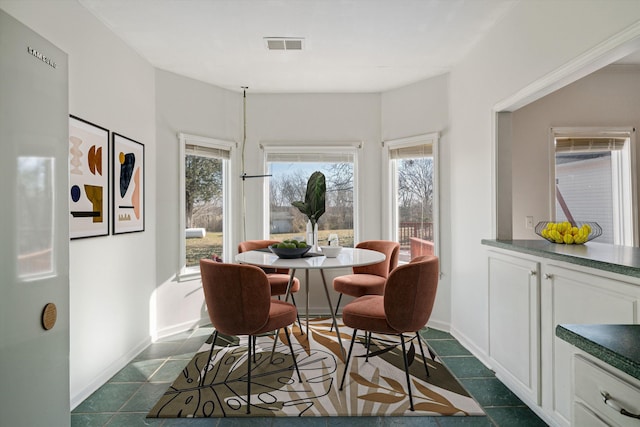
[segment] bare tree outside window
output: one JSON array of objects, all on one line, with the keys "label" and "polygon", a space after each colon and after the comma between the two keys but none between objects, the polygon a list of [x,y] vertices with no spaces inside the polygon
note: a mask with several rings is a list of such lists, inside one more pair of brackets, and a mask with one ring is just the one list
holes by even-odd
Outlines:
[{"label": "bare tree outside window", "polygon": [[397,237],[401,247],[400,261],[408,261],[416,256],[434,253],[434,163],[432,157],[417,157],[413,158],[396,159],[397,186],[396,203],[398,219]]},{"label": "bare tree outside window", "polygon": [[223,249],[222,243],[223,221],[223,194],[222,159],[188,154],[185,157],[185,215],[187,229],[201,229],[205,231],[204,237],[197,233],[193,234],[187,233],[186,246],[186,267],[192,267],[197,266],[201,258],[209,258],[213,254],[221,254]]},{"label": "bare tree outside window", "polygon": [[[186,206],[186,223],[187,227],[198,227],[203,226],[203,221],[207,216],[211,216],[216,209],[216,206],[220,208],[222,193],[222,160],[194,155],[186,155],[185,194]],[[194,224],[194,215],[195,221],[199,224]],[[217,230],[221,232],[221,228]]]},{"label": "bare tree outside window", "polygon": [[422,222],[433,222],[433,158],[416,158],[414,159],[404,159],[399,161],[398,174],[399,187],[398,192],[399,207],[401,211],[400,215],[403,221]]}]

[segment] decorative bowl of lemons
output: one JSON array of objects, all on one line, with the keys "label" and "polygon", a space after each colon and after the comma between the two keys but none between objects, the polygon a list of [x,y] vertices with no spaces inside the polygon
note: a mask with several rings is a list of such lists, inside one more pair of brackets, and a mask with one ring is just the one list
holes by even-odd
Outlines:
[{"label": "decorative bowl of lemons", "polygon": [[310,250],[311,246],[307,245],[306,241],[289,240],[285,240],[280,243],[269,245],[269,250],[280,258],[290,259],[295,258],[299,258],[303,256]]},{"label": "decorative bowl of lemons", "polygon": [[553,243],[564,244],[583,244],[598,237],[602,234],[602,229],[597,222],[572,222],[567,221],[561,222],[550,222],[546,221],[537,224],[534,231],[540,236]]}]

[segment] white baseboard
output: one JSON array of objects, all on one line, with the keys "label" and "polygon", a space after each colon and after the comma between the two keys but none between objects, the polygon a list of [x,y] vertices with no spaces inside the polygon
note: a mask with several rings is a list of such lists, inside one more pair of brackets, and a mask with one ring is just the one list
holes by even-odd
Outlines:
[{"label": "white baseboard", "polygon": [[444,332],[450,332],[450,324],[447,322],[443,322],[436,319],[430,319],[426,325],[429,329],[430,328]]},{"label": "white baseboard", "polygon": [[487,353],[476,345],[457,329],[452,328],[451,334],[481,362],[489,369],[493,370],[496,374],[496,378],[498,379],[515,394],[534,412],[545,422],[551,426],[556,426],[559,424],[547,414],[520,386],[507,375],[502,372],[499,367],[494,367]]},{"label": "white baseboard", "polygon": [[199,327],[210,324],[210,320],[207,316],[206,318],[195,319],[184,322],[177,324],[161,329],[152,332],[152,341],[154,342],[160,339],[168,337],[175,334],[180,333]]},{"label": "white baseboard", "polygon": [[77,392],[71,391],[70,402],[70,406],[71,410],[75,409],[82,402],[103,385],[111,378],[129,363],[141,352],[151,344],[151,338],[146,338],[136,346],[124,355],[119,358],[111,364],[104,370],[100,373],[89,383],[83,388]]},{"label": "white baseboard", "polygon": [[489,369],[494,370],[490,361],[488,354],[457,329],[452,327],[450,332],[452,336],[458,340],[460,344],[464,346],[468,350]]}]

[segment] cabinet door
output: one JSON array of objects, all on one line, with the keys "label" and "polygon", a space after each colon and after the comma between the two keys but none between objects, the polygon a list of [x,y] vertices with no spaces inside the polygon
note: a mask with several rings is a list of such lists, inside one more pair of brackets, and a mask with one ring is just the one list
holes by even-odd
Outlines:
[{"label": "cabinet door", "polygon": [[528,397],[531,403],[540,404],[539,345],[540,340],[539,327],[539,278],[540,263],[529,260],[493,252],[489,252],[489,354],[496,370],[501,379],[521,395]]},{"label": "cabinet door", "polygon": [[544,265],[543,270],[543,278],[541,282],[543,327],[543,358],[542,363],[551,368],[545,370],[543,394],[544,398],[543,405],[560,424],[569,426],[571,413],[571,359],[577,351],[575,347],[555,336],[555,329],[558,324],[632,324],[638,322],[638,303],[640,299],[640,287],[635,285],[610,278],[553,265]]}]

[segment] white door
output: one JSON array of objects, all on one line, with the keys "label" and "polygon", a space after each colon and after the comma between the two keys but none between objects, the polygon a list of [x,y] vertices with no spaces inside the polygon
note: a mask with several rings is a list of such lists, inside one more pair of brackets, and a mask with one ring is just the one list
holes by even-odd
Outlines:
[{"label": "white door", "polygon": [[[0,9],[0,397],[0,424],[8,426],[65,426],[70,424],[69,391],[69,361],[68,190],[68,74],[66,54]],[[51,303],[46,319],[43,323],[44,307]]]}]

